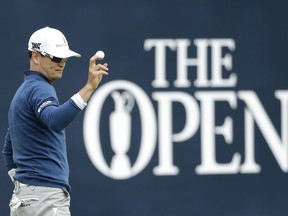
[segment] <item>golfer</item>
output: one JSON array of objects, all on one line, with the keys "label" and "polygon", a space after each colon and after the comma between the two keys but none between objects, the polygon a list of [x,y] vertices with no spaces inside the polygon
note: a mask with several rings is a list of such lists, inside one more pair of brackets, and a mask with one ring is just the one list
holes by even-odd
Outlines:
[{"label": "golfer", "polygon": [[4,140],[3,152],[5,163],[9,175],[15,186],[10,203],[10,209],[11,215],[32,216],[70,215],[70,203],[69,168],[67,159],[67,155],[65,133],[65,127],[73,121],[80,111],[84,109],[90,97],[101,81],[103,76],[108,74],[108,64],[96,64],[96,61],[100,59],[96,54],[90,60],[87,84],[83,88],[62,105],[58,101],[56,92],[53,86],[54,81],[61,79],[67,61],[69,57],[79,57],[81,55],[69,49],[68,43],[65,37],[59,30],[47,27],[35,31],[29,39],[28,50],[30,61],[30,70],[25,72],[24,81],[15,94],[11,102],[8,117],[8,130]]}]

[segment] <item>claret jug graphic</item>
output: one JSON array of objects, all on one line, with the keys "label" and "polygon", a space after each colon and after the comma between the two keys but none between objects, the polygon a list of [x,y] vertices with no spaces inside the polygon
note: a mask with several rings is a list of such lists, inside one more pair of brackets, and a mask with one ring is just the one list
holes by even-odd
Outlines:
[{"label": "claret jug graphic", "polygon": [[[138,174],[148,165],[155,151],[157,140],[157,124],[156,115],[152,104],[149,98],[143,90],[133,83],[124,80],[110,81],[97,90],[90,100],[85,113],[83,124],[83,136],[86,149],[89,157],[94,166],[103,174],[114,179],[128,179]],[[101,143],[101,135],[100,131],[101,119],[103,115],[103,106],[106,100],[110,101],[109,107],[105,115],[104,120],[108,125],[105,136],[110,138],[110,142]],[[111,160],[105,157],[102,146],[109,144],[112,151],[112,156]],[[132,161],[131,158],[135,158],[135,152],[130,151],[132,145],[139,148],[136,159]],[[139,137],[134,137],[136,133],[140,133]],[[138,127],[136,129],[136,123]]]},{"label": "claret jug graphic", "polygon": [[121,94],[119,91],[115,91],[111,93],[111,95],[114,101],[115,106],[115,110],[111,113],[109,118],[110,128],[111,145],[112,149],[115,154],[112,158],[111,165],[111,171],[113,175],[119,178],[127,176],[131,167],[130,161],[127,155],[127,153],[131,144],[131,116],[130,114],[134,106],[134,98],[129,92],[125,91]]}]

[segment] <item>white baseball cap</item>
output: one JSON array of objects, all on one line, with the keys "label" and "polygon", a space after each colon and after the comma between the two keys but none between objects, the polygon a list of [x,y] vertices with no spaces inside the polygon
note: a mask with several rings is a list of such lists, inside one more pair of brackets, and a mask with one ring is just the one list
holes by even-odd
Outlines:
[{"label": "white baseball cap", "polygon": [[58,30],[53,28],[46,27],[38,30],[32,34],[29,40],[28,45],[28,50],[31,51],[36,51],[45,54],[49,54],[55,57],[62,58],[66,58],[75,56],[76,57],[81,57],[81,55],[69,49],[69,46],[67,41],[64,35],[61,31]]}]

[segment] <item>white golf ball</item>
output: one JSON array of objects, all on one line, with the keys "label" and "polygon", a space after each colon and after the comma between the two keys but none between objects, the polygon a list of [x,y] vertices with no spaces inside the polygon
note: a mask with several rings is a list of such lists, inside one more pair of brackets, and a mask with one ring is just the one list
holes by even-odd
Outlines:
[{"label": "white golf ball", "polygon": [[96,55],[98,58],[98,59],[102,60],[105,56],[104,52],[102,51],[98,51],[97,50]]}]

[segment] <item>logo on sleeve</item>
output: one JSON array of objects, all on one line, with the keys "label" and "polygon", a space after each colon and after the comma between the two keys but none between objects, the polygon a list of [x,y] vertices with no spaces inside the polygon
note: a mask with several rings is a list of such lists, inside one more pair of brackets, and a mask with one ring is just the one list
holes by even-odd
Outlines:
[{"label": "logo on sleeve", "polygon": [[49,100],[50,101],[46,101],[42,103],[38,109],[38,113],[40,113],[42,109],[51,103],[53,102]]}]

